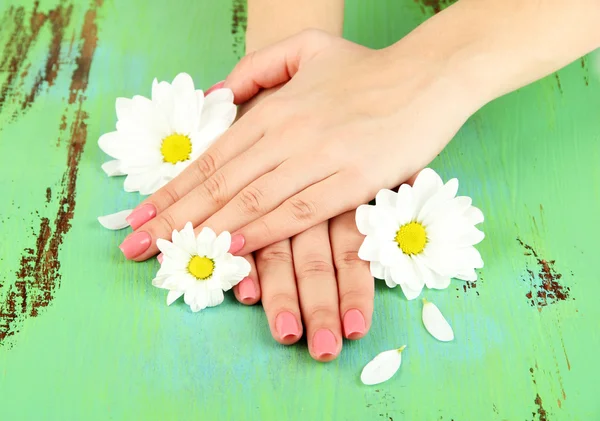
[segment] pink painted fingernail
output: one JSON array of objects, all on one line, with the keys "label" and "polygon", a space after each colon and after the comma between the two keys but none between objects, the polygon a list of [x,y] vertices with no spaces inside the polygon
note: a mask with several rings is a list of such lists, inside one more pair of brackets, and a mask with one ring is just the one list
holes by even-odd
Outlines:
[{"label": "pink painted fingernail", "polygon": [[359,310],[355,309],[351,309],[346,312],[343,319],[343,324],[345,337],[349,339],[355,339],[361,336],[365,333],[366,329],[366,323],[364,318],[362,314]]},{"label": "pink painted fingernail", "polygon": [[298,324],[294,315],[289,312],[286,311],[279,313],[276,319],[275,326],[280,339],[285,340],[290,339],[294,337],[298,337],[300,334],[300,330]]},{"label": "pink painted fingernail", "polygon": [[147,250],[150,246],[152,240],[150,234],[143,232],[137,232],[129,236],[123,241],[119,247],[126,258],[129,259],[135,258]]},{"label": "pink painted fingernail", "polygon": [[240,298],[243,302],[246,301],[251,301],[255,300],[257,295],[253,280],[249,277],[245,277],[239,284],[239,294]]},{"label": "pink painted fingernail", "polygon": [[206,96],[215,90],[223,88],[225,81],[220,81],[205,91],[204,95]]},{"label": "pink painted fingernail", "polygon": [[231,239],[231,243],[229,251],[229,253],[234,254],[238,252],[244,247],[245,243],[245,238],[240,234],[235,234]]},{"label": "pink painted fingernail", "polygon": [[336,339],[334,335],[330,330],[326,329],[320,329],[313,335],[313,344],[314,350],[318,358],[322,358],[336,355],[337,351],[337,344]]},{"label": "pink painted fingernail", "polygon": [[158,262],[161,264],[162,264],[164,256],[163,257],[163,253],[160,253],[157,257]]},{"label": "pink painted fingernail", "polygon": [[147,203],[136,208],[126,219],[126,220],[130,225],[133,230],[135,230],[156,216],[157,211],[154,205]]}]

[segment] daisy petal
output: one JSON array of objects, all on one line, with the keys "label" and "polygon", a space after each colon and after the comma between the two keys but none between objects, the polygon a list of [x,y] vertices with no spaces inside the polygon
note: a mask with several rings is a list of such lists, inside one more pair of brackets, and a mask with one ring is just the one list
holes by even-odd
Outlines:
[{"label": "daisy petal", "polygon": [[478,277],[476,272],[474,268],[468,268],[470,269],[463,270],[456,274],[455,275],[454,277],[461,280],[466,281],[476,281]]},{"label": "daisy petal", "polygon": [[423,298],[422,320],[425,327],[432,336],[440,341],[446,342],[454,340],[454,334],[452,329],[436,305]]},{"label": "daisy petal", "polygon": [[132,104],[132,100],[128,98],[118,97],[115,102],[115,107],[118,120],[122,120],[130,118],[131,114]]},{"label": "daisy petal", "polygon": [[122,171],[121,170],[121,164],[119,160],[112,160],[106,162],[101,166],[102,170],[106,173],[106,175],[110,177],[113,176],[121,176],[127,174]]},{"label": "daisy petal", "polygon": [[217,237],[213,243],[212,256],[216,258],[216,257],[220,257],[227,253],[231,245],[231,235],[228,231],[224,231]]},{"label": "daisy petal", "polygon": [[374,278],[381,279],[385,279],[385,269],[383,265],[379,262],[371,261],[370,264],[370,270],[371,274]]},{"label": "daisy petal", "polygon": [[397,372],[401,365],[401,352],[404,350],[405,346],[400,348],[382,352],[380,353],[364,367],[361,373],[361,380],[364,385],[373,385],[385,382],[391,378]]},{"label": "daisy petal", "polygon": [[406,299],[410,301],[415,299],[421,294],[422,290],[422,286],[416,286],[404,283],[400,283],[399,285],[400,285],[402,291],[405,296]]},{"label": "daisy petal", "polygon": [[388,288],[394,288],[399,284],[394,281],[394,280],[391,274],[391,272],[390,268],[386,267],[384,267],[384,276],[383,278]]},{"label": "daisy petal", "polygon": [[380,257],[379,248],[379,241],[373,236],[368,236],[364,238],[364,239],[362,244],[359,249],[358,253],[358,257],[363,260],[368,261],[378,261]]},{"label": "daisy petal", "polygon": [[184,294],[185,293],[181,291],[171,290],[167,295],[166,301],[168,306],[169,306]]},{"label": "daisy petal", "polygon": [[414,198],[411,185],[406,184],[402,184],[399,189],[395,206],[395,213],[397,221],[399,226],[401,226],[408,223],[416,217],[415,212],[414,202]]},{"label": "daisy petal", "polygon": [[133,209],[127,209],[109,215],[101,216],[97,218],[100,224],[105,228],[112,230],[119,230],[128,227],[130,224],[125,219],[132,213]]},{"label": "daisy petal", "polygon": [[112,132],[106,133],[101,136],[98,141],[98,144],[101,150],[114,158],[119,158],[120,154],[123,149],[120,135],[117,130]]},{"label": "daisy petal", "polygon": [[213,144],[217,139],[220,136],[228,129],[230,125],[227,121],[218,119],[220,120],[215,120],[203,127],[198,131],[191,133],[192,147],[191,161],[195,159],[205,152],[207,148]]},{"label": "daisy petal", "polygon": [[413,185],[413,192],[415,199],[415,208],[419,209],[424,205],[425,201],[431,197],[436,192],[444,186],[443,182],[438,174],[433,170],[429,168],[426,168],[420,172]]},{"label": "daisy petal", "polygon": [[357,209],[355,213],[355,218],[357,227],[360,233],[364,235],[368,235],[373,233],[374,231],[370,222],[370,213],[375,207],[371,205],[360,205]]},{"label": "daisy petal", "polygon": [[480,223],[484,222],[484,216],[481,210],[476,207],[471,206],[465,211],[465,215],[467,218],[470,224],[476,225]]},{"label": "daisy petal", "polygon": [[393,208],[396,206],[397,195],[394,191],[387,189],[381,189],[377,194],[375,200],[377,206],[387,206]]},{"label": "daisy petal", "polygon": [[231,89],[226,88],[222,88],[213,91],[208,94],[205,98],[205,107],[208,108],[223,103],[233,103],[234,99],[234,95]]}]

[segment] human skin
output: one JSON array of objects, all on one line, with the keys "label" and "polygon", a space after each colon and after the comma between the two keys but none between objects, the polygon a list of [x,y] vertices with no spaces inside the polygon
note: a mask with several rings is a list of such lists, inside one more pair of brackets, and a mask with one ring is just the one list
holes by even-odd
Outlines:
[{"label": "human skin", "polygon": [[[261,91],[285,84],[281,89],[256,104],[202,156],[182,174],[144,202],[155,207],[157,216],[136,229],[137,237],[128,237],[121,246],[127,259],[144,260],[156,254],[155,239],[169,238],[171,230],[192,221],[199,231],[204,226],[234,232],[237,254],[244,255],[291,237],[372,199],[379,189],[394,187],[425,166],[442,150],[471,114],[490,101],[542,77],[600,46],[600,31],[596,30],[600,15],[600,3],[596,0],[461,0],[427,21],[394,45],[381,50],[368,49],[322,31],[310,30],[250,53],[236,66],[223,85],[232,89],[237,103],[244,103]],[[145,250],[134,244],[143,238],[149,246]]]},{"label": "human skin", "polygon": [[[255,276],[251,276],[234,289],[237,298],[241,303],[252,304],[262,297],[262,302],[274,339],[283,344],[298,342],[305,328],[309,353],[318,361],[330,361],[340,353],[343,342],[342,337],[349,339],[360,339],[366,334],[370,326],[373,307],[374,290],[373,279],[369,272],[368,263],[360,260],[357,253],[363,238],[355,227],[353,210],[330,220],[323,222],[289,239],[285,239],[254,252]],[[251,53],[309,28],[317,28],[335,36],[342,34],[344,5],[343,0],[311,0],[303,3],[303,7],[298,10],[290,0],[248,0],[248,28],[246,34],[246,52]],[[241,116],[279,89],[275,87],[263,91],[242,106],[239,111]]]}]

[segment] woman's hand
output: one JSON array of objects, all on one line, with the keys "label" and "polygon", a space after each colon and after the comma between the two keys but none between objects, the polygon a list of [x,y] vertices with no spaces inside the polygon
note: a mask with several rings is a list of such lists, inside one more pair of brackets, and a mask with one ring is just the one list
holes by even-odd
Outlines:
[{"label": "woman's hand", "polygon": [[318,361],[329,361],[335,359],[342,349],[343,338],[352,339],[361,339],[370,328],[374,296],[374,280],[370,273],[368,263],[359,259],[357,253],[364,237],[358,231],[355,224],[355,212],[351,211],[326,222],[321,223],[293,237],[268,246],[254,253],[255,270],[234,289],[237,299],[244,304],[254,304],[261,298],[273,338],[280,343],[288,345],[299,341],[305,329],[310,355]]},{"label": "woman's hand", "polygon": [[[234,287],[235,296],[242,304],[253,305],[261,298],[273,338],[282,344],[289,345],[299,341],[305,328],[310,356],[319,361],[330,361],[339,355],[344,338],[354,340],[362,338],[370,328],[374,297],[374,280],[370,273],[368,262],[358,259],[358,251],[364,237],[358,232],[355,222],[355,212],[351,211],[318,225],[289,239],[267,246],[247,257],[253,268],[250,276]],[[260,102],[277,91],[278,87],[263,91],[239,107],[240,118]]]},{"label": "woman's hand", "polygon": [[144,260],[156,253],[155,239],[169,237],[171,232],[190,221],[199,229],[208,225],[217,232],[225,230],[234,232],[232,252],[243,255],[294,235],[370,200],[380,188],[397,186],[432,160],[451,138],[475,107],[467,95],[453,95],[461,90],[446,74],[446,68],[435,60],[424,59],[418,51],[410,54],[400,49],[375,51],[318,31],[306,31],[280,43],[246,56],[227,78],[225,85],[233,90],[238,103],[247,101],[263,89],[286,83],[284,87],[255,106],[183,173],[144,202],[156,208],[157,216],[136,230],[120,247],[128,259]]}]

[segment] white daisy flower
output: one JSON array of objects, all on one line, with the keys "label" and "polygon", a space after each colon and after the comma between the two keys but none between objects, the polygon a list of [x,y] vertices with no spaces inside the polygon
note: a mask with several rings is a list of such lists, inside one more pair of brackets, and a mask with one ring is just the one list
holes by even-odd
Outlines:
[{"label": "white daisy flower", "polygon": [[359,231],[366,236],[359,250],[359,258],[370,262],[371,273],[374,277],[385,280],[388,287],[400,286],[407,299],[411,300],[419,296],[424,285],[430,288],[443,289],[449,286],[452,277],[464,280],[477,280],[477,275],[474,269],[483,267],[483,262],[479,253],[473,246],[484,239],[484,234],[474,226],[484,221],[482,212],[471,205],[472,201],[469,197],[457,196],[458,180],[453,179],[444,184],[438,174],[430,169],[425,169],[418,176],[413,186],[404,183],[397,193],[389,190],[381,190],[376,197],[376,206],[362,205],[357,209],[356,220]]},{"label": "white daisy flower", "polygon": [[161,267],[152,283],[156,287],[169,290],[167,297],[167,306],[183,295],[186,304],[190,306],[193,312],[197,312],[207,307],[212,307],[220,304],[224,298],[223,292],[230,289],[248,275],[250,271],[250,265],[246,259],[228,254],[231,242],[231,236],[229,232],[223,232],[218,236],[209,228],[204,228],[196,238],[192,225],[189,221],[181,231],[173,231],[172,242],[162,239],[157,239],[157,246],[163,254],[163,259]]},{"label": "white daisy flower", "polygon": [[235,119],[236,107],[233,102],[233,92],[228,89],[217,89],[205,97],[202,90],[195,90],[192,78],[187,73],[181,73],[174,78],[173,83],[153,81],[151,100],[142,96],[135,96],[131,99],[125,98],[117,98],[116,103],[117,122],[115,131],[102,135],[98,142],[101,149],[116,160],[104,163],[102,167],[108,176],[127,175],[124,184],[125,191],[131,192],[138,191],[142,194],[151,194],[171,180],[200,155],[223,133],[227,130]]}]

